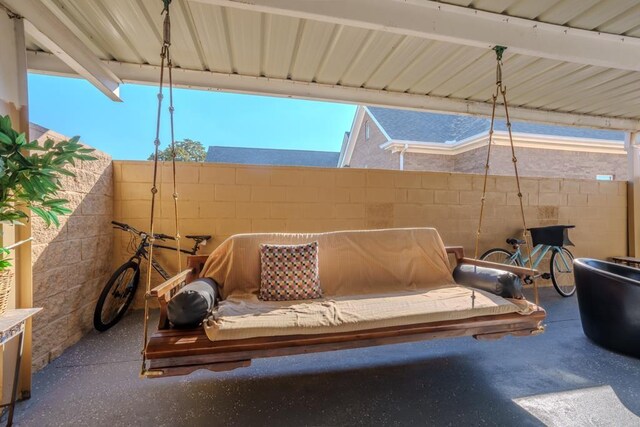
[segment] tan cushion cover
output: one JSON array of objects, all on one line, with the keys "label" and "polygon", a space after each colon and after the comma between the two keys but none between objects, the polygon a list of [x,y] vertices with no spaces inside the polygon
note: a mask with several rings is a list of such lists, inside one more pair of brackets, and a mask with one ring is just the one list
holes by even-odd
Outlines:
[{"label": "tan cushion cover", "polygon": [[204,266],[202,276],[211,278],[220,284],[223,299],[257,296],[260,284],[260,244],[301,244],[319,241],[319,265],[320,285],[325,296],[376,294],[434,288],[454,283],[444,245],[436,230],[432,228],[412,228],[360,231],[346,231],[312,234],[247,234],[232,236],[212,252]]},{"label": "tan cushion cover", "polygon": [[267,302],[260,301],[256,298],[232,298],[220,302],[217,312],[205,324],[205,330],[209,339],[215,341],[289,335],[334,333],[355,331],[442,321],[448,321],[488,315],[497,315],[518,312],[526,315],[531,309],[526,301],[508,300],[486,292],[455,285],[430,290],[397,292],[390,294],[376,295],[346,296],[316,300]]}]

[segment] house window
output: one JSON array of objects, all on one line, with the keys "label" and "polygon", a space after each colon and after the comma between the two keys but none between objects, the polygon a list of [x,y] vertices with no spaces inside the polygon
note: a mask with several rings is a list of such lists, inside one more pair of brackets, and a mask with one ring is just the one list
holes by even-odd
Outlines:
[{"label": "house window", "polygon": [[369,121],[366,121],[365,124],[365,140],[369,140],[370,136],[370,126]]},{"label": "house window", "polygon": [[614,180],[614,176],[612,175],[597,175],[596,178],[596,180],[603,181],[612,181]]}]

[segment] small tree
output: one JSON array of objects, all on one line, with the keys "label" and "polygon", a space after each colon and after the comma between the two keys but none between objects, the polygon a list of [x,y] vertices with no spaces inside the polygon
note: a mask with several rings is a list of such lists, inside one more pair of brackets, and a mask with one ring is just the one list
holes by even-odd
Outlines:
[{"label": "small tree", "polygon": [[[181,141],[175,141],[176,157],[176,161],[180,161],[203,162],[206,157],[206,150],[201,142],[192,140],[187,138]],[[170,146],[158,152],[158,160],[163,161],[171,161],[173,157],[172,154],[172,148]],[[153,153],[149,156],[148,160],[154,160],[154,155]]]},{"label": "small tree", "polygon": [[[60,179],[63,175],[75,176],[65,168],[69,165],[75,165],[75,160],[96,160],[89,154],[95,150],[83,146],[77,137],[58,142],[48,139],[41,146],[37,140],[28,142],[24,133],[19,133],[13,129],[9,116],[0,116],[0,224],[21,225],[28,219],[27,210],[40,217],[49,225],[53,224],[59,226],[58,216],[72,213],[67,206],[68,201],[59,197],[58,193],[61,189]],[[8,248],[0,247],[0,271],[10,266],[6,257],[9,253]]]}]

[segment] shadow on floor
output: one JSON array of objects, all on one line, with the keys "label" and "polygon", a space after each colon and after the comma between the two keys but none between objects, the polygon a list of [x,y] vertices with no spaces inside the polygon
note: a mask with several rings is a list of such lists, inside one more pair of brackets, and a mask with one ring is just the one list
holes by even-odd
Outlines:
[{"label": "shadow on floor", "polygon": [[[640,416],[640,361],[606,351],[595,346],[582,335],[575,299],[561,299],[553,290],[543,289],[542,304],[549,312],[546,334],[528,338],[507,338],[492,342],[479,342],[469,338],[461,338],[257,360],[249,368],[223,373],[198,372],[186,377],[155,379],[138,379],[142,313],[134,311],[112,330],[104,334],[92,333],[35,376],[32,399],[19,404],[16,419],[17,425],[109,425],[171,426],[192,425],[241,426],[266,425],[541,425],[540,421],[516,404],[512,399],[610,385],[624,406]],[[611,419],[615,426],[616,414],[612,408]]]}]

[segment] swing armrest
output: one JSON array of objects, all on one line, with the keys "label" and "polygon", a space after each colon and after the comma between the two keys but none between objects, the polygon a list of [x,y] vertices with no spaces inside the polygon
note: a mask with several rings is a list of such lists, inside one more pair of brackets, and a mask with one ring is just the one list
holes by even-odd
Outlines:
[{"label": "swing armrest", "polygon": [[451,246],[445,248],[447,253],[455,255],[457,265],[458,264],[466,264],[495,269],[511,272],[517,275],[523,279],[530,277],[534,277],[538,274],[537,270],[517,266],[513,266],[468,258],[464,256],[464,248],[461,246]]},{"label": "swing armrest", "polygon": [[187,269],[168,279],[164,282],[150,290],[145,296],[146,299],[157,299],[160,309],[159,323],[158,328],[163,329],[169,328],[168,315],[168,306],[169,302],[179,289],[199,277],[201,271],[208,257],[207,255],[194,255],[187,257]]},{"label": "swing armrest", "polygon": [[171,298],[176,293],[178,289],[185,285],[187,281],[187,277],[192,273],[192,269],[189,268],[168,279],[164,282],[154,288],[144,296],[148,299],[157,299],[160,310],[159,317],[158,329],[169,329],[168,312],[168,305]]},{"label": "swing armrest", "polygon": [[464,257],[464,248],[461,246],[448,246],[446,247],[445,248],[447,253],[449,254],[453,254],[456,258],[456,262],[459,263]]},{"label": "swing armrest", "polygon": [[149,299],[157,298],[158,299],[167,299],[167,303],[170,298],[174,289],[179,286],[185,283],[188,275],[193,271],[189,268],[168,279],[164,282],[149,291],[149,293],[145,296]]}]

